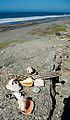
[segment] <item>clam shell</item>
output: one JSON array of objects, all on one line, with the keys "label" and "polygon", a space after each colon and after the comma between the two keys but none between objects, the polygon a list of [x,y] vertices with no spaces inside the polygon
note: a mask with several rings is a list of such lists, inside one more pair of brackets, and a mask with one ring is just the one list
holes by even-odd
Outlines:
[{"label": "clam shell", "polygon": [[34,80],[34,86],[38,86],[39,87],[44,86],[44,82],[41,78],[37,78],[39,79]]},{"label": "clam shell", "polygon": [[12,91],[19,91],[21,88],[17,80],[16,82],[14,79],[11,79],[6,86],[6,88]]},{"label": "clam shell", "polygon": [[33,80],[30,76],[29,78],[24,79],[26,80],[20,81],[20,84],[23,86],[32,86],[33,84]]}]

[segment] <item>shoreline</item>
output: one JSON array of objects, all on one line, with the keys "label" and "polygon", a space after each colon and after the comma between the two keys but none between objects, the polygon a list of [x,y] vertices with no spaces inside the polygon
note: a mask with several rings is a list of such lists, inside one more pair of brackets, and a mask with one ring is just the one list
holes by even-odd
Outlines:
[{"label": "shoreline", "polygon": [[32,20],[23,22],[22,20],[22,22],[10,23],[4,24],[0,24],[0,32],[4,32],[12,30],[19,29],[26,27],[35,25],[40,24],[52,22],[57,21],[58,21],[62,20],[60,21],[65,20],[69,20],[70,18],[54,18],[50,20],[46,19],[40,20]]}]

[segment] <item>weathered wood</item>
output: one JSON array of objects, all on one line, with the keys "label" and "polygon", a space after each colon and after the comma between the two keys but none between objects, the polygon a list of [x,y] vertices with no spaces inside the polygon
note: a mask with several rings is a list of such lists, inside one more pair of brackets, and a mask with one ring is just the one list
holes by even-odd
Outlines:
[{"label": "weathered wood", "polygon": [[50,79],[51,78],[60,76],[60,72],[48,72],[47,74],[37,75],[25,75],[21,74],[23,75],[18,75],[10,74],[8,75],[8,79],[12,79],[13,78],[15,80],[23,80],[27,78],[28,77],[32,77],[33,79],[42,78],[43,80]]}]

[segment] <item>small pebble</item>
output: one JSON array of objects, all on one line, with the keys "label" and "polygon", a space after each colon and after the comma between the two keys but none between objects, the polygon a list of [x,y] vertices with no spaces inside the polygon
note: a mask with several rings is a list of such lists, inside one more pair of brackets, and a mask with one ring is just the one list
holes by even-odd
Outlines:
[{"label": "small pebble", "polygon": [[40,88],[36,87],[35,86],[32,90],[33,92],[38,93],[40,92]]},{"label": "small pebble", "polygon": [[0,52],[3,53],[3,51]]}]

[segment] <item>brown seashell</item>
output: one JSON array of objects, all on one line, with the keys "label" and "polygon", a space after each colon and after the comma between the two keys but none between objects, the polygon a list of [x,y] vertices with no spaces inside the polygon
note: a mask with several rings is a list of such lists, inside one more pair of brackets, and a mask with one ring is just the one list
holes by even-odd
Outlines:
[{"label": "brown seashell", "polygon": [[20,84],[23,86],[32,86],[33,84],[33,80],[30,76],[29,78],[24,79],[26,80],[20,81]]},{"label": "brown seashell", "polygon": [[31,113],[32,113],[32,112],[34,108],[34,102],[32,100],[28,100],[26,106],[25,110],[23,111],[22,112],[22,113],[27,115]]},{"label": "brown seashell", "polygon": [[22,113],[27,115],[31,113],[33,111],[34,107],[34,102],[30,99],[26,97],[27,98],[23,97],[19,100],[18,99],[19,109],[20,109]]}]

